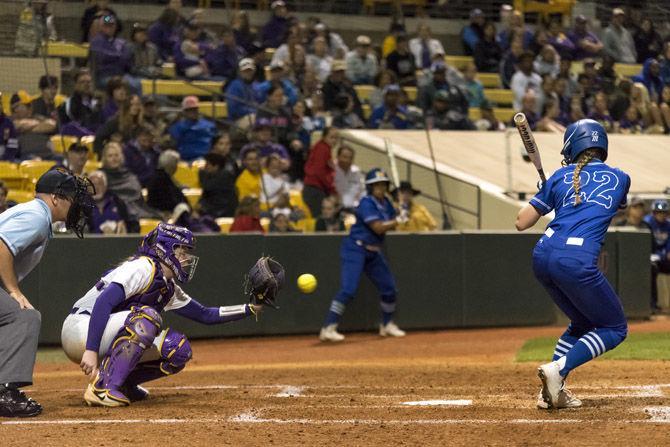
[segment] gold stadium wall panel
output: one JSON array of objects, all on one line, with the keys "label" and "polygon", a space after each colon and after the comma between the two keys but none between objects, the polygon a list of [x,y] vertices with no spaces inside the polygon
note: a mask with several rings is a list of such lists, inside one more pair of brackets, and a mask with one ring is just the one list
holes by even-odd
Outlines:
[{"label": "gold stadium wall panel", "polygon": [[[452,231],[428,234],[392,234],[387,238],[386,251],[399,290],[397,321],[401,327],[410,330],[470,327],[546,325],[557,322],[557,312],[550,299],[532,275],[531,251],[540,234],[530,234]],[[252,335],[316,334],[340,285],[340,245],[344,235],[316,235],[198,235],[197,253],[200,258],[194,280],[183,287],[185,291],[206,305],[231,305],[246,302],[242,286],[244,276],[260,254],[273,255],[285,265],[288,279],[279,297],[279,310],[267,309],[257,323],[251,319],[226,325],[204,326],[167,312],[164,323],[194,338]],[[56,237],[51,243],[40,265],[20,284],[24,293],[42,314],[41,344],[59,344],[62,323],[75,301],[85,294],[103,274],[135,252],[139,237],[92,237],[81,240],[69,237]],[[643,318],[649,315],[650,278],[648,232],[609,232],[605,245],[607,276],[621,296],[628,317]],[[356,296],[348,306],[341,327],[347,331],[375,330],[380,317],[379,297],[368,278],[363,278]],[[318,278],[318,287],[313,294],[303,295],[294,283],[301,273],[312,273]]]}]

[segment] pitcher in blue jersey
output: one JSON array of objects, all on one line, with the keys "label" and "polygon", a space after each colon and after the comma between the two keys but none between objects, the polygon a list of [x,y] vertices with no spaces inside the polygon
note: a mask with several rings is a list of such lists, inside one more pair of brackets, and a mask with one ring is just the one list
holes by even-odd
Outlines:
[{"label": "pitcher in blue jersey", "polygon": [[542,382],[542,390],[538,399],[538,409],[581,407],[582,402],[565,388],[565,379],[572,370],[619,345],[627,336],[627,323],[620,300],[604,276],[597,268],[597,261],[606,231],[617,210],[626,206],[626,198],[630,185],[630,178],[625,172],[605,164],[608,152],[608,139],[604,128],[595,120],[585,119],[573,123],[566,129],[562,153],[564,157],[563,166],[552,175],[519,214],[515,226],[520,232],[531,227],[544,215],[555,210],[555,216],[533,251],[533,266],[535,275],[561,310],[570,318],[571,322],[557,343],[552,361],[539,367],[538,374]]},{"label": "pitcher in blue jersey", "polygon": [[348,302],[354,297],[360,281],[361,274],[365,272],[378,290],[381,296],[382,323],[379,332],[381,336],[403,337],[405,333],[393,321],[396,305],[396,289],[395,282],[387,262],[382,253],[382,246],[386,232],[395,229],[398,222],[408,218],[405,212],[397,217],[393,205],[387,197],[390,181],[385,172],[380,169],[372,169],[366,176],[365,182],[368,194],[362,198],[356,210],[356,222],[351,228],[349,236],[344,239],[341,249],[341,289],[333,300],[324,325],[319,334],[320,341],[335,342],[343,341],[345,337],[336,330]]}]

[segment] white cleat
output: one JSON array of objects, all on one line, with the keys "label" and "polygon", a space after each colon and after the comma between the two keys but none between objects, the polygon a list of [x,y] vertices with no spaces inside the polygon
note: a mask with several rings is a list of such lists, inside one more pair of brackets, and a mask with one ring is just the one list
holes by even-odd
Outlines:
[{"label": "white cleat", "polygon": [[564,379],[560,374],[560,365],[556,362],[552,362],[542,365],[538,369],[538,377],[541,379],[543,388],[542,387],[541,396],[550,403],[552,407],[557,408],[559,403],[560,392],[562,391]]},{"label": "white cleat", "polygon": [[383,337],[404,337],[406,334],[406,332],[402,330],[392,321],[391,321],[385,325],[380,325],[379,330],[379,335]]},{"label": "white cleat", "polygon": [[555,407],[549,403],[548,398],[546,400],[543,395],[541,390],[539,394],[537,400],[537,408],[542,410],[557,409],[574,408],[578,408],[582,406],[582,401],[573,395],[571,391],[565,388],[560,391],[559,396],[558,403]]},{"label": "white cleat", "polygon": [[337,331],[337,324],[331,324],[327,326],[322,327],[319,335],[319,339],[324,342],[340,342],[344,340],[345,336]]}]

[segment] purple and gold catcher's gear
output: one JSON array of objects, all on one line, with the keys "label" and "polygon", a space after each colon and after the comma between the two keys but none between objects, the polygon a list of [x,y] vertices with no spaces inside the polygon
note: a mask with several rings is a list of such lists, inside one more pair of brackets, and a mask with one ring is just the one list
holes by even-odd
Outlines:
[{"label": "purple and gold catcher's gear", "polygon": [[180,247],[192,251],[195,247],[195,238],[190,230],[184,227],[177,226],[164,223],[160,223],[157,227],[145,236],[138,250],[139,256],[146,256],[156,259],[165,264],[171,269],[174,274],[176,279],[181,283],[185,283],[191,280],[195,271],[199,257],[189,254],[184,255],[184,259],[178,259],[175,250]]},{"label": "purple and gold catcher's gear", "polygon": [[602,161],[606,161],[608,149],[608,139],[606,131],[602,125],[596,121],[591,119],[583,119],[570,124],[567,128],[564,134],[564,145],[561,153],[566,164],[573,163],[581,153],[588,149],[593,148],[601,149],[604,153]]},{"label": "purple and gold catcher's gear", "polygon": [[267,305],[271,307],[276,308],[275,300],[283,284],[285,277],[285,272],[283,266],[278,262],[267,256],[263,256],[251,268],[245,280],[245,293],[249,295],[252,304]]},{"label": "purple and gold catcher's gear", "polygon": [[93,386],[93,391],[99,399],[107,399],[128,405],[130,401],[121,390],[130,373],[137,365],[146,349],[152,345],[154,340],[159,333],[162,322],[159,312],[148,306],[133,307],[117,337],[102,361],[97,379]]}]

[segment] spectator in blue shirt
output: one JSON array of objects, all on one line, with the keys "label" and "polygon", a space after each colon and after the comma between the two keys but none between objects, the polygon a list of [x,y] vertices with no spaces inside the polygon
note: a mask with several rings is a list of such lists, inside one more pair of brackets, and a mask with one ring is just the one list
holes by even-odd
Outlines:
[{"label": "spectator in blue shirt", "polygon": [[231,120],[236,121],[238,125],[247,128],[255,122],[255,116],[258,104],[257,89],[259,84],[254,81],[256,66],[253,59],[245,58],[240,61],[238,65],[239,70],[237,78],[228,84],[226,91],[226,97],[228,116]]},{"label": "spectator in blue shirt", "polygon": [[198,109],[199,102],[196,96],[186,96],[182,102],[182,108],[183,118],[172,125],[169,129],[169,134],[176,143],[180,155],[183,160],[190,161],[203,157],[209,150],[213,138],[216,134],[216,127],[214,123],[201,117]]},{"label": "spectator in blue shirt", "polygon": [[384,92],[384,104],[378,107],[373,111],[369,121],[370,128],[395,129],[402,130],[411,128],[412,126],[408,118],[407,110],[405,106],[400,104],[401,92],[400,87],[394,83],[385,87]]},{"label": "spectator in blue shirt", "polygon": [[131,46],[123,39],[116,36],[116,18],[112,15],[107,15],[101,18],[101,32],[92,39],[90,47],[90,59],[94,72],[94,77],[97,88],[104,89],[109,79],[114,76],[123,76],[128,81],[133,91],[137,93],[141,92],[141,85],[137,79],[126,76],[130,71],[132,63],[133,55]]},{"label": "spectator in blue shirt", "polygon": [[226,27],[221,34],[221,42],[217,47],[206,52],[205,59],[210,69],[210,73],[214,76],[220,77],[226,80],[230,80],[236,77],[238,62],[245,57],[246,52],[242,47],[237,45],[236,39],[232,29]]},{"label": "spectator in blue shirt", "polygon": [[260,102],[265,102],[272,86],[275,85],[280,86],[285,96],[287,105],[291,107],[297,102],[299,96],[297,87],[291,80],[287,78],[284,63],[279,60],[271,63],[270,68],[270,79],[259,84],[256,89],[257,93],[257,100]]},{"label": "spectator in blue shirt", "polygon": [[262,43],[264,47],[273,48],[277,48],[285,41],[291,22],[291,18],[289,17],[285,2],[281,0],[276,0],[272,2],[271,7],[273,15],[270,19],[264,26],[262,30],[261,37]]},{"label": "spectator in blue shirt", "polygon": [[476,45],[483,36],[483,29],[485,21],[485,17],[483,11],[477,7],[470,12],[470,24],[464,27],[461,32],[461,36],[463,48],[466,55],[473,55]]}]

